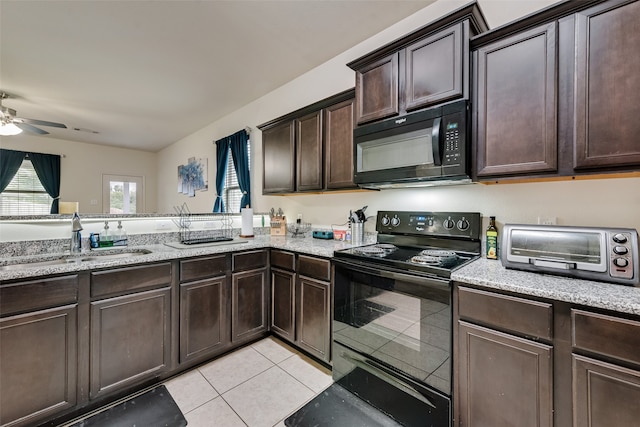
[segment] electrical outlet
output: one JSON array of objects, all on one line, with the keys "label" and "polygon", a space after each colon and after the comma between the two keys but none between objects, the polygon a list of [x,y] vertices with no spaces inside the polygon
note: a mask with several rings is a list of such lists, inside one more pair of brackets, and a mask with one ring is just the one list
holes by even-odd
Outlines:
[{"label": "electrical outlet", "polygon": [[91,199],[90,201],[90,205],[94,205],[94,206],[98,204],[98,200],[96,199]]},{"label": "electrical outlet", "polygon": [[555,217],[538,217],[537,220],[539,225],[556,225],[557,221],[557,218]]},{"label": "electrical outlet", "polygon": [[169,221],[161,220],[156,222],[156,230],[169,230],[171,227],[171,222]]}]

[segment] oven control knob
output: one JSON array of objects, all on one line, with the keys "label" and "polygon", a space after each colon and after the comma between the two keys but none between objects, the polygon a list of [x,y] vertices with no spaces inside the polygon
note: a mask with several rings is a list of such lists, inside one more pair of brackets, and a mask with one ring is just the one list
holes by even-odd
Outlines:
[{"label": "oven control knob", "polygon": [[613,260],[614,265],[621,268],[627,267],[629,264],[628,260],[627,260],[623,258],[617,258]]},{"label": "oven control knob", "polygon": [[465,219],[462,219],[457,222],[457,228],[461,231],[466,231],[470,226],[469,222]]},{"label": "oven control knob", "polygon": [[624,255],[628,253],[628,251],[627,247],[623,246],[616,246],[613,248],[613,252],[616,254],[620,255]]},{"label": "oven control knob", "polygon": [[391,225],[394,227],[398,227],[396,226],[400,225],[400,218],[398,216],[394,216],[391,220]]},{"label": "oven control knob", "polygon": [[626,235],[618,233],[613,236],[613,241],[617,243],[626,243],[627,241]]},{"label": "oven control knob", "polygon": [[443,225],[445,229],[450,230],[454,228],[455,224],[455,222],[451,219],[449,218],[443,222]]},{"label": "oven control knob", "polygon": [[382,217],[381,222],[383,226],[388,226],[390,224],[390,220],[388,216],[386,215]]}]

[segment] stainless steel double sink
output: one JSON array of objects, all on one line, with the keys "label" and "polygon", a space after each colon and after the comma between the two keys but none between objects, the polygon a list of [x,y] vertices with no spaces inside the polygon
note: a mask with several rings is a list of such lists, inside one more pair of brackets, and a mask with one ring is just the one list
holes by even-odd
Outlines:
[{"label": "stainless steel double sink", "polygon": [[135,256],[150,254],[151,251],[144,249],[137,249],[135,250],[117,250],[118,252],[97,253],[75,256],[69,255],[47,260],[38,261],[37,259],[0,266],[0,271],[23,270],[21,269],[60,265],[74,264],[115,260]]}]

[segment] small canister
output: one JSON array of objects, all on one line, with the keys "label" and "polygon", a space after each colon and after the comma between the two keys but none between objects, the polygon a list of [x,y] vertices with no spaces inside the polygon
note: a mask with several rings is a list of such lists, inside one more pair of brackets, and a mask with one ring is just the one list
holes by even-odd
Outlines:
[{"label": "small canister", "polygon": [[99,246],[99,233],[90,233],[90,247],[93,248],[98,248]]}]

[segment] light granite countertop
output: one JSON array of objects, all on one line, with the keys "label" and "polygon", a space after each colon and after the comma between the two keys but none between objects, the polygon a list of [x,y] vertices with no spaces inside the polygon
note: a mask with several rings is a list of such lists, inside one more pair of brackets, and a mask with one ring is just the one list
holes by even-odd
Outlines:
[{"label": "light granite countertop", "polygon": [[0,267],[11,264],[45,261],[63,258],[91,258],[90,261],[78,262],[50,265],[35,265],[17,269],[5,270],[0,270],[0,282],[18,279],[25,279],[39,276],[71,273],[93,269],[97,269],[155,262],[169,260],[264,248],[276,248],[321,257],[332,257],[335,250],[352,247],[351,243],[342,241],[317,239],[310,237],[288,237],[280,236],[260,235],[253,238],[237,238],[232,242],[225,242],[225,244],[204,244],[180,249],[163,244],[138,245],[119,248],[110,248],[108,253],[146,251],[151,251],[145,254],[136,254],[129,257],[113,259],[100,259],[101,251],[84,250],[82,254],[72,257],[67,253],[50,253],[45,255],[17,256],[0,258]]},{"label": "light granite countertop", "polygon": [[608,283],[569,278],[565,277],[514,270],[504,268],[500,261],[489,260],[483,258],[475,261],[453,272],[451,276],[452,280],[491,289],[500,290],[592,307],[605,309],[629,314],[640,315],[640,288]]}]

